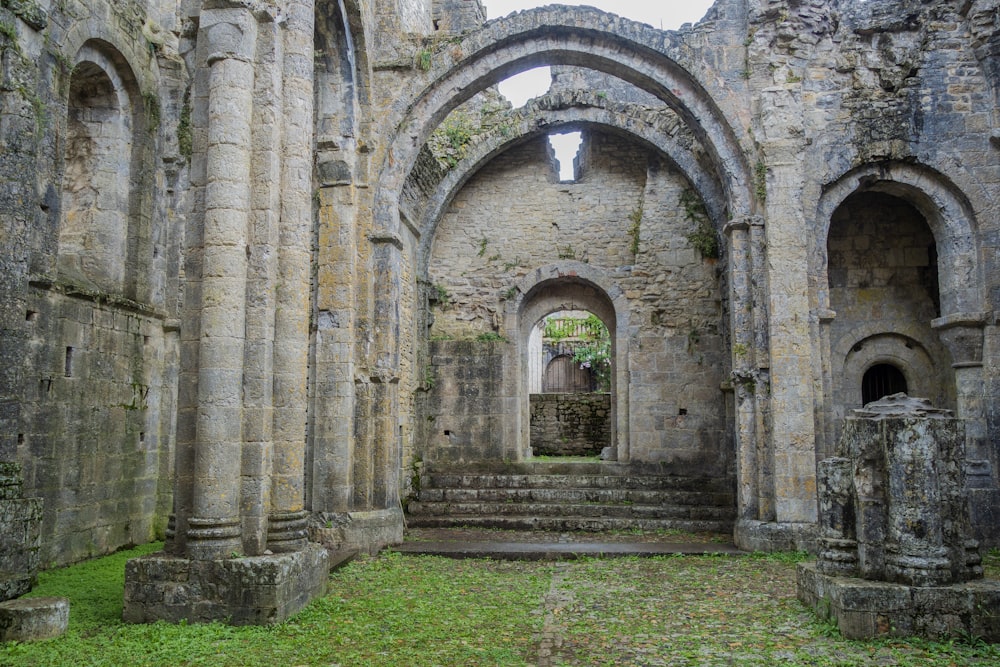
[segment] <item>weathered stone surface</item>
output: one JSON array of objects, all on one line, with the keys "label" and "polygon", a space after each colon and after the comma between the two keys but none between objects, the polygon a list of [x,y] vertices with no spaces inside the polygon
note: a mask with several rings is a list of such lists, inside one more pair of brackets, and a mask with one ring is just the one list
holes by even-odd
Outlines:
[{"label": "weathered stone surface", "polygon": [[[303,545],[306,508],[322,517],[375,516],[367,528],[325,537],[375,549],[401,531],[400,496],[409,493],[414,462],[521,461],[531,453],[530,412],[524,350],[534,322],[564,306],[582,305],[606,318],[614,340],[610,459],[661,463],[680,475],[695,469],[738,484],[736,542],[749,549],[810,545],[818,534],[828,552],[851,547],[823,531],[843,529],[836,505],[818,506],[817,462],[832,456],[850,413],[876,394],[878,367],[894,367],[906,388],[963,419],[969,441],[955,465],[967,470],[972,533],[986,545],[1000,544],[1000,285],[997,145],[1000,59],[997,1],[927,2],[920,0],[719,0],[701,23],[666,32],[591,8],[549,6],[484,23],[479,0],[168,2],[7,0],[0,9],[0,424],[0,459],[22,465],[24,497],[42,499],[40,561],[60,565],[160,536],[172,511],[169,549],[203,558],[263,552]],[[510,109],[492,86],[518,70],[554,65],[553,90],[519,110]],[[569,129],[585,134],[574,182],[559,183],[545,137]],[[437,358],[437,338],[472,339],[501,334],[488,353]],[[861,502],[862,517],[880,509]]]},{"label": "weathered stone surface", "polygon": [[531,394],[531,445],[534,455],[597,456],[610,443],[611,399],[610,394],[598,393],[576,393],[572,394]]},{"label": "weathered stone surface", "polygon": [[315,543],[299,551],[284,554],[217,560],[195,560],[158,553],[127,561],[123,620],[135,623],[153,622],[158,620],[200,622],[222,621],[235,625],[258,625],[278,623],[291,617],[311,600],[325,593],[329,569],[328,551]]},{"label": "weathered stone surface", "polygon": [[70,606],[68,598],[54,597],[33,597],[0,602],[0,642],[13,641],[25,642],[58,637],[65,633],[69,622]]},{"label": "weathered stone surface", "polygon": [[1000,642],[1000,583],[992,580],[971,581],[946,587],[917,587],[893,583],[826,575],[818,571],[816,564],[806,563],[797,566],[797,588],[799,600],[823,618],[835,621],[842,635],[850,639],[870,639],[887,636],[924,636],[937,639],[973,636],[988,642]]}]

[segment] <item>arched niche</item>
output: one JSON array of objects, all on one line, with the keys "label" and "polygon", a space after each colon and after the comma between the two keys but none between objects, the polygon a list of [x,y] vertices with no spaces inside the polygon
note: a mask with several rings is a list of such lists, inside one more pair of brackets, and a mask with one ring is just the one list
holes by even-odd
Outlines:
[{"label": "arched niche", "polygon": [[62,280],[99,291],[139,299],[144,297],[138,284],[148,272],[150,258],[141,249],[149,249],[148,212],[144,211],[141,183],[145,151],[136,137],[145,129],[145,112],[137,83],[123,57],[108,44],[94,40],[85,44],[78,53],[70,77],[68,91],[61,191],[61,213],[58,237],[57,272]]}]

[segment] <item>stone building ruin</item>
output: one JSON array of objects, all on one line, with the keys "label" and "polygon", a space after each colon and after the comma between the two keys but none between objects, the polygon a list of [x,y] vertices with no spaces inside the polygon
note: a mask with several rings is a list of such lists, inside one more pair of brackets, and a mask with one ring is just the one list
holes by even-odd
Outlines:
[{"label": "stone building ruin", "polygon": [[[817,462],[831,457],[847,414],[881,391],[926,397],[966,423],[965,472],[973,532],[983,545],[1000,545],[1000,24],[996,0],[719,0],[701,22],[666,32],[587,7],[550,6],[488,21],[481,0],[4,0],[0,5],[0,239],[0,454],[5,502],[23,540],[0,555],[28,567],[61,565],[165,537],[165,559],[129,569],[134,618],[187,617],[189,610],[158,608],[178,565],[245,589],[266,570],[281,581],[310,581],[242,617],[248,623],[280,617],[319,590],[325,555],[315,544],[375,550],[400,539],[417,466],[454,471],[491,463],[531,464],[526,350],[533,327],[551,312],[581,308],[598,316],[612,333],[611,452],[617,466],[646,466],[668,476],[696,471],[735,491],[727,511],[739,547],[762,550],[813,546],[817,519]],[[496,94],[497,82],[542,64],[554,67],[549,93],[515,110]],[[584,135],[573,181],[559,181],[547,136],[572,129]]]}]

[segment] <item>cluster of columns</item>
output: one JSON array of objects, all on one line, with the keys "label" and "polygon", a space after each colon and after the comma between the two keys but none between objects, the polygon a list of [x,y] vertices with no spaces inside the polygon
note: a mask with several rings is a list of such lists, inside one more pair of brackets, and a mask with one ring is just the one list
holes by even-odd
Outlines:
[{"label": "cluster of columns", "polygon": [[307,1],[289,0],[280,26],[267,8],[256,2],[206,3],[200,14],[193,120],[204,141],[192,164],[192,180],[204,211],[189,228],[188,291],[185,308],[175,504],[167,550],[194,560],[215,560],[232,556],[300,551],[307,544],[304,486],[309,313],[312,159],[313,6]]}]

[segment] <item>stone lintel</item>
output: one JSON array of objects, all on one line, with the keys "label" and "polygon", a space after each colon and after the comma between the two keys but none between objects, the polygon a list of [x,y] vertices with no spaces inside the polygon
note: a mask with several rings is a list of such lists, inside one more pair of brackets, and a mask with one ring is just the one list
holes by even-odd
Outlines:
[{"label": "stone lintel", "polygon": [[845,577],[830,576],[819,572],[815,563],[802,563],[797,567],[797,598],[824,619],[835,620],[842,635],[849,639],[869,639],[886,636],[920,636],[939,639],[961,636],[979,637],[988,642],[1000,642],[1000,581],[984,579],[947,586],[922,587]]},{"label": "stone lintel", "polygon": [[763,521],[747,519],[741,519],[737,524],[734,531],[734,540],[737,547],[745,551],[775,552],[803,550],[814,554],[817,549],[817,527],[815,523]]},{"label": "stone lintel", "polygon": [[132,623],[145,623],[159,621],[197,623],[219,621],[234,625],[267,625],[279,623],[291,617],[312,600],[325,594],[329,570],[329,554],[321,545],[310,543],[303,550],[290,553],[209,561],[202,561],[172,556],[162,552],[130,560],[126,565],[123,620]]}]

